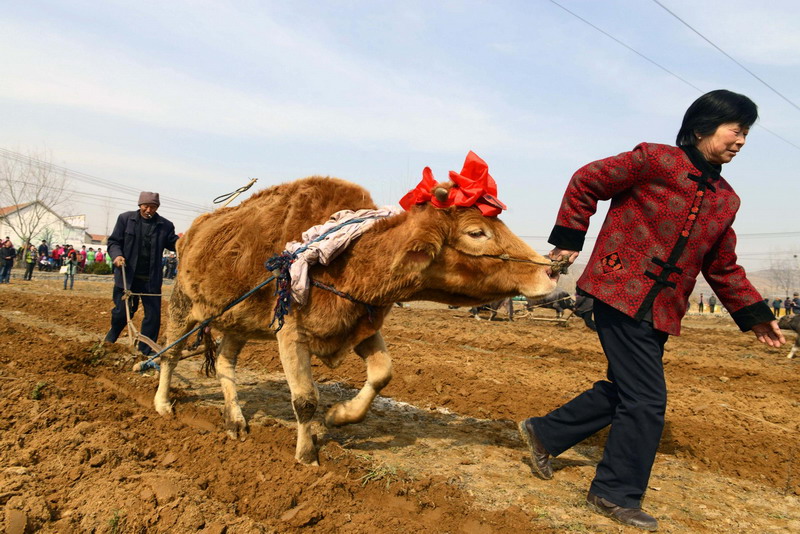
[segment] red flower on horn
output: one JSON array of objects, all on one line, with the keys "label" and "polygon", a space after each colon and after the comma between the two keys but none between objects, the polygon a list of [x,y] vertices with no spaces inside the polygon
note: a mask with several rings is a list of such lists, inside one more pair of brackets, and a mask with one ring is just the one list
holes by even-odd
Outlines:
[{"label": "red flower on horn", "polygon": [[418,185],[407,193],[399,202],[403,209],[408,210],[414,205],[427,203],[433,198],[431,193],[436,183],[433,177],[432,171],[428,166],[423,169],[422,179]]},{"label": "red flower on horn", "polygon": [[400,201],[400,205],[407,210],[413,205],[429,202],[437,208],[443,208],[455,205],[463,207],[476,206],[484,216],[497,216],[506,206],[496,197],[497,193],[496,183],[488,172],[488,164],[473,152],[469,151],[460,174],[450,170],[449,176],[454,185],[450,190],[446,202],[441,202],[432,195],[432,190],[436,184],[430,168],[426,167],[423,171],[423,178],[416,188],[408,192]]}]

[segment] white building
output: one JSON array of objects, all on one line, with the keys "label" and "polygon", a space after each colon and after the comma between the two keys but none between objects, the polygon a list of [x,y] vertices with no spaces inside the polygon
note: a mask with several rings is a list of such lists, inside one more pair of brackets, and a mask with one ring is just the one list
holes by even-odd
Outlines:
[{"label": "white building", "polygon": [[70,244],[78,248],[85,242],[91,243],[92,239],[86,232],[85,215],[62,217],[39,201],[34,201],[0,208],[0,240],[9,235],[15,246],[23,245],[22,240],[29,237],[32,244],[37,245],[43,240],[50,244]]}]

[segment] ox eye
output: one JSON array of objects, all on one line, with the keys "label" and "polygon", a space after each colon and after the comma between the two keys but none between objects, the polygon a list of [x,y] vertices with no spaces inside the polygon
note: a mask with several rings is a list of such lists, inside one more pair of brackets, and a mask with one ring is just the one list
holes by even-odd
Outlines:
[{"label": "ox eye", "polygon": [[467,232],[470,237],[474,238],[478,238],[486,236],[486,233],[481,229],[477,229],[475,230],[471,230]]}]

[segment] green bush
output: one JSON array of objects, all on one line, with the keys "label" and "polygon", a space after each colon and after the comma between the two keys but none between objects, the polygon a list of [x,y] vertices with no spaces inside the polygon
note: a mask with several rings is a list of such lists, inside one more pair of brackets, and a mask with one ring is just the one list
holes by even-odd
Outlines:
[{"label": "green bush", "polygon": [[110,266],[105,262],[99,263],[94,263],[86,265],[84,272],[87,274],[106,275],[111,274],[112,270]]}]

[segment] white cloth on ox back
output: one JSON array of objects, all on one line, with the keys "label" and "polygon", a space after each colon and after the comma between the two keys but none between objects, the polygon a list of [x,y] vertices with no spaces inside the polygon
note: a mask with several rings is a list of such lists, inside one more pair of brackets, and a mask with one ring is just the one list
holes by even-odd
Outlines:
[{"label": "white cloth on ox back", "polygon": [[[310,279],[308,275],[308,268],[317,263],[327,265],[343,251],[352,241],[360,236],[379,219],[396,215],[404,211],[398,206],[384,206],[376,210],[364,209],[355,211],[349,210],[344,210],[334,213],[327,222],[310,228],[302,234],[303,242],[292,241],[286,244],[286,251],[293,253],[304,247],[308,247],[298,254],[290,269],[292,296],[293,300],[301,305],[305,305],[310,285]],[[339,225],[351,220],[365,218],[363,222],[348,224],[317,242],[311,242]]]}]

